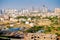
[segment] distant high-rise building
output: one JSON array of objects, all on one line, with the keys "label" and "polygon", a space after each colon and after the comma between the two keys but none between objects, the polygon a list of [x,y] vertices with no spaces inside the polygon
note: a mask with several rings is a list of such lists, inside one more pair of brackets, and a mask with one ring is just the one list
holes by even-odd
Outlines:
[{"label": "distant high-rise building", "polygon": [[41,10],[43,13],[49,12],[48,11],[48,9],[44,4]]},{"label": "distant high-rise building", "polygon": [[32,11],[36,10],[34,9],[36,8],[32,7]]},{"label": "distant high-rise building", "polygon": [[60,13],[60,8],[55,8],[55,13]]},{"label": "distant high-rise building", "polygon": [[0,13],[1,15],[1,11],[0,9]]},{"label": "distant high-rise building", "polygon": [[0,10],[0,14],[2,14],[2,10]]}]

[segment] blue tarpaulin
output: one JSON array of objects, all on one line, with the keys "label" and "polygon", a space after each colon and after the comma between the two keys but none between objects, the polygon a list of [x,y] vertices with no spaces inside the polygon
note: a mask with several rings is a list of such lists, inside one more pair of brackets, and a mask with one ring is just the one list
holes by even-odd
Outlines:
[{"label": "blue tarpaulin", "polygon": [[19,28],[10,28],[9,31],[13,32],[18,31],[21,29]]}]

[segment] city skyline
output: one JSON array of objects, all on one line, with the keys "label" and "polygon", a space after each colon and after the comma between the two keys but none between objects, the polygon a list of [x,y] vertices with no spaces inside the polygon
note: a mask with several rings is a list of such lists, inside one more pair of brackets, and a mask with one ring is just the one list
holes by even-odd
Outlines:
[{"label": "city skyline", "polygon": [[0,0],[0,9],[10,8],[13,9],[18,9],[25,8],[29,9],[33,7],[36,8],[41,8],[44,4],[48,9],[52,9],[51,10],[55,8],[60,8],[60,4],[59,6],[60,2],[60,0]]}]

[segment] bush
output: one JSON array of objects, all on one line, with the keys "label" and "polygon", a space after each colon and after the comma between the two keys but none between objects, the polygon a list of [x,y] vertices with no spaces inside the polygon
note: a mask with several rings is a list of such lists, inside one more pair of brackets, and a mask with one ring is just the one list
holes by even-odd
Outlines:
[{"label": "bush", "polygon": [[44,26],[36,26],[32,27],[29,29],[25,31],[27,32],[33,32],[34,33],[40,30],[44,29]]},{"label": "bush", "polygon": [[57,27],[57,30],[60,31],[60,27]]}]

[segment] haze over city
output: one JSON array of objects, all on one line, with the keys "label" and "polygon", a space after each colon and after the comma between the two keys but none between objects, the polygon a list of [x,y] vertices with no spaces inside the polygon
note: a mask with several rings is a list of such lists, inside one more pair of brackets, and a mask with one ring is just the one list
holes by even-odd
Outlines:
[{"label": "haze over city", "polygon": [[60,40],[60,0],[0,0],[0,40]]},{"label": "haze over city", "polygon": [[50,9],[59,8],[60,8],[60,4],[59,6],[60,2],[60,0],[0,0],[0,9],[10,8],[13,9],[18,9],[25,8],[30,9],[32,7],[37,8],[41,8],[42,6],[43,5],[44,5]]}]

